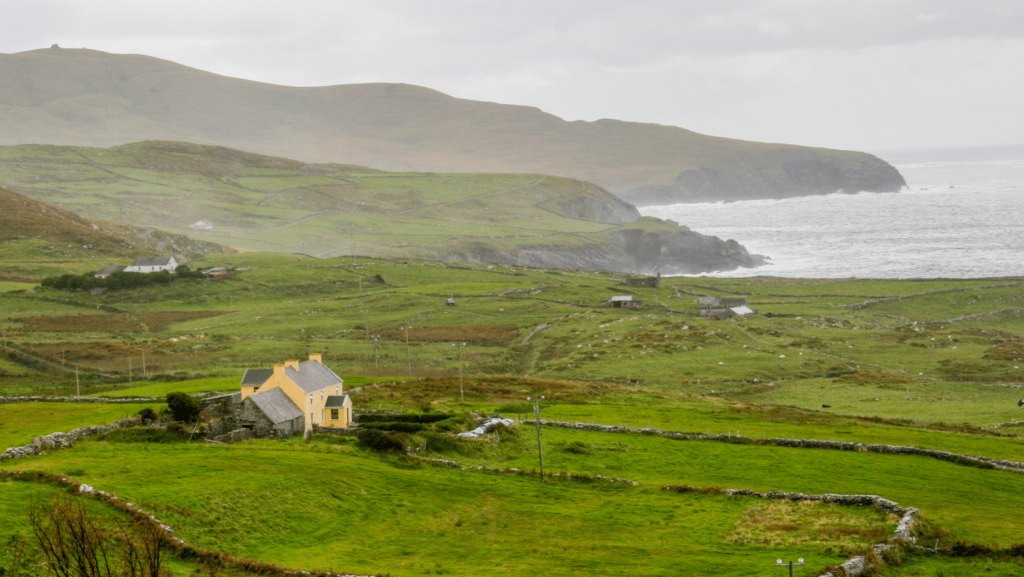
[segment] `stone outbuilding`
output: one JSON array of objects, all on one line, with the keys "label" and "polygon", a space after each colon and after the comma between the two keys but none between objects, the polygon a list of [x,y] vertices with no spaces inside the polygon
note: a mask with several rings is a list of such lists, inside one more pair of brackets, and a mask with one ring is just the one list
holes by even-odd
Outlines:
[{"label": "stone outbuilding", "polygon": [[603,305],[608,308],[618,308],[625,309],[642,310],[643,306],[643,301],[635,298],[631,295],[618,295],[613,297]]},{"label": "stone outbuilding", "polygon": [[747,306],[747,300],[745,296],[709,296],[705,297],[698,297],[698,316],[720,319],[729,318],[735,316],[742,316],[755,313],[757,312]]}]

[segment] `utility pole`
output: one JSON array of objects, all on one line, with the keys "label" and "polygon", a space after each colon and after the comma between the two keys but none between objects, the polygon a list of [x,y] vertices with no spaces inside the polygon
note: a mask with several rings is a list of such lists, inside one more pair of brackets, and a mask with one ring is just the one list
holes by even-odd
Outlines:
[{"label": "utility pole", "polygon": [[534,412],[537,431],[538,448],[539,454],[540,469],[542,481],[546,480],[545,479],[541,438],[541,427],[539,413],[540,410],[539,403],[546,397],[542,396],[541,397],[532,399],[528,397],[528,401],[533,401],[534,405]]},{"label": "utility pole", "polygon": [[405,333],[407,348],[407,359],[410,377],[414,376],[412,375],[411,359],[411,352],[409,342],[409,336],[408,332],[411,327],[405,326],[407,327],[401,327],[399,328],[404,329]]},{"label": "utility pole", "polygon": [[76,363],[76,397],[80,397],[80,391],[79,370],[78,366]]},{"label": "utility pole", "polygon": [[793,577],[793,567],[805,565],[804,558],[799,558],[798,562],[795,563],[791,561],[788,563],[783,563],[782,559],[777,559],[776,566],[783,567],[788,567],[789,571],[790,577]]},{"label": "utility pole", "polygon": [[145,351],[143,349],[142,354],[142,359],[143,365],[144,377],[148,377],[148,371],[146,365],[145,355]]},{"label": "utility pole", "polygon": [[379,368],[378,357],[378,349],[379,335],[373,335],[374,348],[375,352],[375,369]]},{"label": "utility pole", "polygon": [[452,346],[458,348],[459,356],[459,366],[460,388],[460,402],[464,404],[464,389],[463,380],[462,357],[462,349],[467,343],[462,343],[460,344],[453,344]]},{"label": "utility pole", "polygon": [[368,318],[368,310],[364,310],[364,318],[365,320],[364,325],[365,333],[369,341],[370,337],[368,326],[369,323]]},{"label": "utility pole", "polygon": [[129,358],[128,361],[129,372],[130,388],[133,388],[132,375],[132,371],[131,358]]}]

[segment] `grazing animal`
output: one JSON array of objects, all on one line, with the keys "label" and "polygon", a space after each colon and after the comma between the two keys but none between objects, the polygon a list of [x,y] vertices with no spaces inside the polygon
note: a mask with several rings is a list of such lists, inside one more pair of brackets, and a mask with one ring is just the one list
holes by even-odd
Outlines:
[{"label": "grazing animal", "polygon": [[1023,398],[1018,401],[1018,407],[1020,407],[1024,406],[1024,398]]}]

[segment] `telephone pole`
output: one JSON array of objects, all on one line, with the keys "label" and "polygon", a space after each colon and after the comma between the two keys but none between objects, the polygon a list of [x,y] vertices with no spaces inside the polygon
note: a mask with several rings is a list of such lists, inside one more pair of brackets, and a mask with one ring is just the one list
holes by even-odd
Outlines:
[{"label": "telephone pole", "polygon": [[541,439],[540,409],[539,402],[546,397],[542,396],[541,397],[532,399],[528,397],[528,401],[533,401],[534,405],[534,412],[537,431],[538,449],[539,454],[540,470],[542,481],[545,481],[545,476],[543,460],[543,455]]},{"label": "telephone pole", "polygon": [[467,343],[462,343],[460,344],[453,344],[452,346],[458,348],[459,356],[459,366],[460,388],[460,402],[464,404],[464,389],[463,380],[462,357],[462,349]]},{"label": "telephone pole", "polygon": [[378,357],[378,347],[379,335],[373,335],[374,348],[375,352],[375,368],[379,368]]},{"label": "telephone pole", "polygon": [[411,352],[409,342],[409,336],[408,332],[411,327],[406,326],[399,328],[404,329],[405,333],[405,337],[407,346],[407,358],[409,373],[410,378],[413,376],[411,362]]}]

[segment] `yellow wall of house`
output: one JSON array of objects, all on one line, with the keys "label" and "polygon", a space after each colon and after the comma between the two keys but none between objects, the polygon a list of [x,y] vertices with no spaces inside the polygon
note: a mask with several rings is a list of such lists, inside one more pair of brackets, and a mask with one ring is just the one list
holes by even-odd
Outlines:
[{"label": "yellow wall of house", "polygon": [[[349,410],[344,411],[345,418],[334,421],[329,420],[330,414],[325,411],[326,398],[333,395],[344,395],[343,384],[332,386],[313,393],[304,393],[285,373],[285,367],[290,366],[298,371],[298,362],[290,360],[283,364],[274,366],[272,376],[257,389],[261,392],[279,388],[304,412],[306,429],[311,429],[314,424],[322,426],[347,427],[351,424],[351,400],[347,404]],[[254,393],[257,387],[242,387],[242,399]],[[310,360],[321,362],[320,355],[310,355]],[[339,417],[343,416],[340,412]]]}]

